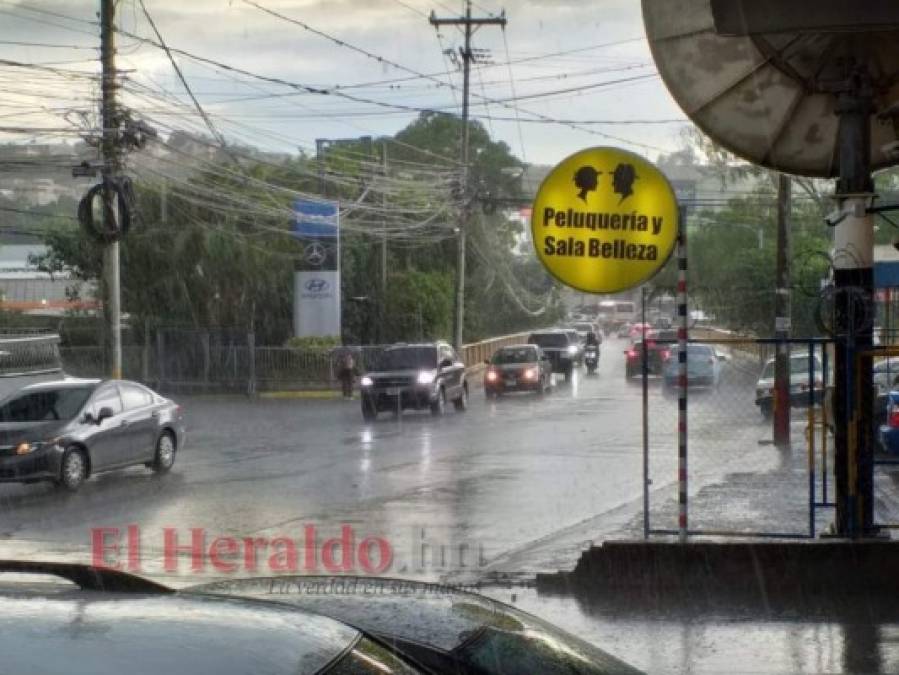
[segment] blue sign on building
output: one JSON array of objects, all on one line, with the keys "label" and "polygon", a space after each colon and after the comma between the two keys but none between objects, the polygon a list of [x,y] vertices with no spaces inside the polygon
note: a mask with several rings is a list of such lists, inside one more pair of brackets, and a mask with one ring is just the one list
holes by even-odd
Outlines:
[{"label": "blue sign on building", "polygon": [[338,238],[338,206],[335,202],[298,199],[293,203],[294,217],[292,224],[292,233],[299,238]]}]

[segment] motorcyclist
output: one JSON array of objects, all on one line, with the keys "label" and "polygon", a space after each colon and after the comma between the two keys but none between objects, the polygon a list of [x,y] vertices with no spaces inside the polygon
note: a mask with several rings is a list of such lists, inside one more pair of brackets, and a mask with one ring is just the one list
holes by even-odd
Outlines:
[{"label": "motorcyclist", "polygon": [[596,334],[591,330],[587,335],[585,342],[585,347],[595,347],[598,349],[600,343]]}]

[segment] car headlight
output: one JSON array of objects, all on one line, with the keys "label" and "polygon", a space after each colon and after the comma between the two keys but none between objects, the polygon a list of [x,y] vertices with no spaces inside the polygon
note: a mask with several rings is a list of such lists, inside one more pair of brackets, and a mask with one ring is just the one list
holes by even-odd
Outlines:
[{"label": "car headlight", "polygon": [[52,439],[49,441],[45,441],[23,442],[18,444],[15,449],[15,455],[26,455],[41,449],[41,448],[55,444],[58,439]]},{"label": "car headlight", "polygon": [[366,375],[367,376],[363,376],[360,380],[360,385],[364,387],[369,387],[373,385],[373,381],[372,378]]},{"label": "car headlight", "polygon": [[418,384],[425,385],[430,384],[434,381],[435,377],[435,373],[432,371],[421,371],[418,375],[417,380]]},{"label": "car headlight", "polygon": [[25,455],[37,450],[40,446],[39,442],[32,443],[26,442],[22,442],[17,445],[15,449],[15,455]]},{"label": "car headlight", "polygon": [[567,350],[569,355],[573,355],[577,353],[578,349],[579,348],[575,345],[569,345]]},{"label": "car headlight", "polygon": [[536,368],[528,368],[524,373],[524,379],[531,380],[537,380],[538,372]]}]

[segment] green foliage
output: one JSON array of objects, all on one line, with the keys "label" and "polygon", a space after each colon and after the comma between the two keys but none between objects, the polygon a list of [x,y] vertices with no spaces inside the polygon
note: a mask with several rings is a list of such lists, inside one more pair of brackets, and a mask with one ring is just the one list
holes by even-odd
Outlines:
[{"label": "green foliage", "polygon": [[[775,321],[776,223],[775,193],[764,181],[758,190],[750,196],[732,199],[723,209],[702,211],[690,217],[688,235],[689,266],[688,281],[691,307],[712,316],[716,324],[729,329],[765,337],[773,335]],[[814,336],[820,333],[815,317],[821,285],[828,272],[830,241],[818,207],[812,201],[796,199],[790,215],[793,240],[791,262],[792,284],[792,334],[797,337]],[[664,291],[673,293],[676,279],[676,259],[672,258],[661,273],[653,281],[654,295]],[[759,247],[759,229],[763,236],[763,247]]]},{"label": "green foliage", "polygon": [[451,337],[453,306],[453,276],[443,272],[429,272],[412,269],[391,274],[388,279],[386,335],[385,342],[400,341],[447,339]]},{"label": "green foliage", "polygon": [[[121,245],[122,305],[133,325],[217,327],[256,331],[258,344],[285,344],[291,334],[294,262],[301,254],[300,244],[289,236],[280,210],[289,205],[293,189],[315,194],[320,189],[318,164],[302,156],[277,166],[243,160],[239,171],[231,164],[188,178],[189,185],[140,183],[137,187],[138,221]],[[470,122],[470,194],[474,194],[467,264],[466,340],[548,323],[562,312],[553,281],[532,260],[520,260],[511,252],[520,228],[494,209],[481,214],[482,204],[521,194],[516,170],[522,166],[505,143],[492,141],[481,123]],[[344,343],[450,337],[457,239],[389,239],[387,294],[381,298],[381,238],[347,226],[341,236],[341,253]],[[391,170],[398,174],[413,166],[447,173],[457,172],[462,122],[452,114],[424,113],[394,138],[334,144],[323,155],[326,171],[344,176],[338,187],[329,182],[324,196],[345,202],[380,200],[367,195],[366,187],[385,144]],[[102,250],[71,221],[48,227],[43,237],[50,250],[36,262],[51,274],[69,269],[78,280],[102,280]],[[404,186],[400,181],[389,199],[396,207],[439,216],[434,223],[448,234],[458,217],[450,203],[460,195],[447,189],[443,203],[425,178],[415,178],[414,167]],[[286,188],[282,196],[270,185]],[[274,207],[269,217],[264,208]]]}]

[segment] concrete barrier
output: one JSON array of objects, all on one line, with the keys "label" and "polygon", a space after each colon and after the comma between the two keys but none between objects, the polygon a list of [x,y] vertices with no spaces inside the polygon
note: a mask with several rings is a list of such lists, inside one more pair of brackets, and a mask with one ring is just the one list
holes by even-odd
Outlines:
[{"label": "concrete barrier", "polygon": [[537,575],[537,589],[544,592],[609,595],[638,592],[661,597],[675,595],[753,596],[768,599],[776,597],[821,596],[861,593],[899,593],[899,542],[873,541],[818,540],[802,542],[701,542],[682,544],[674,542],[608,541],[583,553],[573,572]]}]

